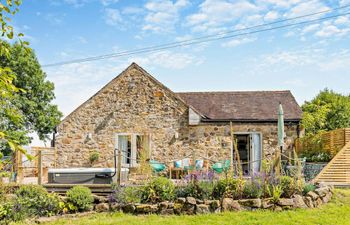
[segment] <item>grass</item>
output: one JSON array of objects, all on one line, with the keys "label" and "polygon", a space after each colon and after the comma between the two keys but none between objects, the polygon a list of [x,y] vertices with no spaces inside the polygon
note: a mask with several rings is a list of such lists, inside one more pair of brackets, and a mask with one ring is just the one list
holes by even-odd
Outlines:
[{"label": "grass", "polygon": [[260,210],[252,212],[245,211],[241,212],[234,212],[215,214],[188,216],[160,216],[156,215],[140,216],[136,216],[119,213],[102,213],[74,219],[60,219],[56,221],[44,224],[48,225],[65,225],[69,224],[80,225],[109,225],[120,224],[137,225],[141,224],[152,225],[158,224],[177,225],[183,225],[188,224],[192,225],[219,224],[240,224],[244,225],[259,224],[304,224],[350,224],[350,189],[337,189],[331,202],[316,209],[302,209],[280,212],[264,211]]}]

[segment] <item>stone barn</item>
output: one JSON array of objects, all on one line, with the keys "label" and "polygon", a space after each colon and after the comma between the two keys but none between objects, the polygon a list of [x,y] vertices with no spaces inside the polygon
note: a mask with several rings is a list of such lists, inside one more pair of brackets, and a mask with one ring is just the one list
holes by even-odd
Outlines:
[{"label": "stone barn", "polygon": [[[194,152],[197,159],[203,158],[215,161],[231,159],[233,150],[232,146],[231,129],[237,141],[240,156],[241,162],[256,161],[245,165],[244,170],[246,175],[260,170],[260,159],[270,159],[273,153],[278,149],[277,142],[277,109],[280,102],[283,106],[285,115],[285,150],[292,149],[295,138],[299,136],[302,111],[290,91],[246,91],[212,92],[188,92],[176,93],[166,87],[136,64],[132,63],[129,67],[66,117],[58,126],[55,141],[57,152],[58,167],[62,168],[75,167],[114,167],[113,152],[116,148],[123,150],[122,166],[132,169],[138,167],[142,156],[169,164],[174,160],[187,157]],[[89,159],[91,152],[99,152],[99,159],[92,165]]]}]

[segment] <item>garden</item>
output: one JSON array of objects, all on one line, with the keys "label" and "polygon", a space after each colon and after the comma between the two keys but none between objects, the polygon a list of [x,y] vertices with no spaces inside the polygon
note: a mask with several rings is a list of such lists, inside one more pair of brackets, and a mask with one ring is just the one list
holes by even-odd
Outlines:
[{"label": "garden", "polygon": [[328,186],[316,186],[310,183],[305,183],[299,169],[292,176],[280,175],[269,166],[265,166],[261,173],[257,173],[248,178],[240,176],[234,177],[227,171],[221,175],[210,172],[192,171],[179,182],[175,183],[170,179],[157,175],[153,176],[142,185],[134,186],[124,186],[112,185],[112,193],[107,196],[99,196],[92,194],[89,188],[82,186],[75,186],[64,195],[59,195],[55,193],[50,193],[40,185],[26,185],[14,186],[2,184],[0,196],[0,224],[8,224],[12,222],[23,222],[45,221],[51,216],[52,220],[69,215],[77,216],[85,212],[111,212],[124,215],[146,215],[150,214],[167,215],[190,215],[213,214],[235,211],[281,211],[311,208],[317,208],[331,200],[334,190]]}]

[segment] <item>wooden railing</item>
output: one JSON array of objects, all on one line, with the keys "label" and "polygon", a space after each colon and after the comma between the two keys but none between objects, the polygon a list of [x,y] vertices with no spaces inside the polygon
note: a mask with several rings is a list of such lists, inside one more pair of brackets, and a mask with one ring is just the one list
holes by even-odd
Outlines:
[{"label": "wooden railing", "polygon": [[307,140],[302,140],[298,138],[295,141],[295,147],[297,152],[300,152],[304,150],[310,150],[319,148],[324,151],[329,153],[332,157],[336,155],[349,141],[350,143],[350,128],[340,128],[342,129],[338,129],[324,133],[321,137],[321,143],[317,144],[313,143],[308,143]]}]

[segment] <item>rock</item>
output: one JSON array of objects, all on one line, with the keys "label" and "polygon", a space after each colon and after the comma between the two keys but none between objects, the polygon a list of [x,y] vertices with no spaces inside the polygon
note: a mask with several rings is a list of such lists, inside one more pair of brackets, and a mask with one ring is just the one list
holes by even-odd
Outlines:
[{"label": "rock", "polygon": [[204,201],[199,199],[196,199],[196,204],[204,204]]},{"label": "rock", "polygon": [[165,201],[165,202],[158,203],[160,204],[158,206],[159,210],[167,209],[169,206],[169,202]]},{"label": "rock", "polygon": [[210,209],[214,211],[220,208],[220,201],[218,200],[212,200],[210,203]]},{"label": "rock", "polygon": [[262,206],[260,206],[264,209],[268,209],[273,207],[274,205],[274,204],[271,198],[266,198],[268,199],[262,199]]},{"label": "rock", "polygon": [[294,202],[293,207],[296,208],[307,208],[307,206],[304,201],[302,196],[300,195],[294,195],[293,198],[293,204]]},{"label": "rock", "polygon": [[321,198],[319,198],[315,201],[314,202],[314,206],[317,207],[321,206],[323,202],[322,202]]},{"label": "rock", "polygon": [[315,200],[320,197],[315,193],[316,192],[310,191],[305,195],[310,197],[314,200]]},{"label": "rock", "polygon": [[122,210],[122,206],[119,204],[114,204],[110,205],[110,210],[114,212],[118,212]]},{"label": "rock", "polygon": [[279,206],[293,206],[294,204],[293,199],[285,198],[280,198],[277,203]]},{"label": "rock", "polygon": [[244,206],[255,208],[260,208],[261,206],[261,199],[245,199],[237,201],[240,202],[238,203]]},{"label": "rock", "polygon": [[176,203],[184,204],[186,202],[186,198],[177,198],[175,202]]},{"label": "rock", "polygon": [[315,193],[319,195],[321,197],[323,197],[327,195],[329,191],[329,187],[327,186],[323,187],[322,187],[315,189]]},{"label": "rock", "polygon": [[304,201],[306,205],[310,208],[314,208],[314,204],[312,198],[308,196],[306,196],[305,198],[304,196]]},{"label": "rock", "polygon": [[199,214],[205,214],[210,213],[210,209],[208,205],[204,204],[198,204],[196,208],[196,213]]},{"label": "rock", "polygon": [[135,206],[132,204],[127,204],[122,206],[122,211],[125,213],[134,213],[135,211]]},{"label": "rock", "polygon": [[241,210],[240,204],[236,201],[231,198],[224,198],[222,201],[222,206],[221,204],[222,208],[221,206],[222,211],[237,211]]},{"label": "rock", "polygon": [[175,203],[173,209],[175,214],[181,214],[183,206],[183,204],[179,203]]},{"label": "rock", "polygon": [[323,203],[328,203],[330,199],[329,200],[328,195],[325,196],[321,198]]},{"label": "rock", "polygon": [[106,203],[100,203],[96,205],[95,206],[95,210],[98,212],[104,212],[109,211],[109,205]]},{"label": "rock", "polygon": [[154,213],[157,212],[158,209],[157,205],[145,204],[138,204],[137,206],[136,204],[136,208],[135,210],[137,213],[144,214]]},{"label": "rock", "polygon": [[174,214],[174,210],[172,209],[162,209],[159,213],[159,214],[164,215],[170,215]]},{"label": "rock", "polygon": [[186,199],[186,203],[190,204],[191,205],[196,205],[196,199],[192,197],[187,197]]},{"label": "rock", "polygon": [[187,203],[183,205],[181,213],[182,212],[183,214],[190,215],[194,215],[195,213],[196,205],[190,204],[191,203]]}]

